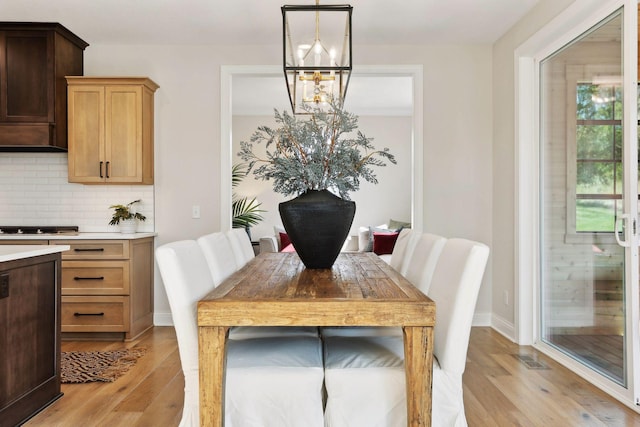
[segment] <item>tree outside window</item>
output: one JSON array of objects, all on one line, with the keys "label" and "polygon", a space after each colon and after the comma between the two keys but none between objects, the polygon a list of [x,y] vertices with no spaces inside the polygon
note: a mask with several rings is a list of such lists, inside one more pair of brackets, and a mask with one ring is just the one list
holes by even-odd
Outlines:
[{"label": "tree outside window", "polygon": [[622,167],[623,143],[622,126],[622,89],[619,84],[599,85],[588,83],[578,83],[576,94],[576,109],[577,119],[576,138],[577,142],[576,169],[576,232],[613,232],[617,215],[622,211],[622,193],[623,175]]}]

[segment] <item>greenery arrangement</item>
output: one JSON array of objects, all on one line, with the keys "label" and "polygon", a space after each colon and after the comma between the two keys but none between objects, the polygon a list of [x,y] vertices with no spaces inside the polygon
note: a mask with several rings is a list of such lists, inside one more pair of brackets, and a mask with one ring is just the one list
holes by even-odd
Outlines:
[{"label": "greenery arrangement", "polygon": [[[232,228],[245,228],[253,226],[260,222],[263,218],[260,214],[266,210],[260,209],[261,203],[255,198],[239,197],[234,193],[232,197]],[[232,168],[232,188],[235,188],[247,175],[249,171],[245,163],[234,164]]]},{"label": "greenery arrangement", "polygon": [[[359,130],[354,138],[349,134],[358,129],[358,118],[353,114],[344,111],[341,104],[331,103],[328,111],[306,108],[311,115],[302,119],[284,111],[280,113],[275,109],[275,120],[280,126],[274,129],[266,126],[260,126],[251,137],[249,142],[241,141],[241,150],[238,154],[248,165],[248,173],[252,170],[255,176],[260,179],[274,181],[274,191],[286,195],[299,195],[309,190],[329,190],[336,193],[345,200],[349,200],[349,192],[358,191],[361,179],[376,184],[377,180],[371,166],[386,166],[384,159],[396,165],[395,157],[390,153],[388,147],[377,151],[372,144],[373,138],[368,138]],[[266,143],[266,158],[257,157],[253,151],[253,143]]]},{"label": "greenery arrangement", "polygon": [[109,225],[116,225],[125,220],[136,219],[141,221],[145,221],[146,217],[141,214],[136,212],[132,212],[132,205],[133,205],[142,201],[139,199],[124,205],[119,204],[110,206],[110,209],[114,209],[113,215]]}]

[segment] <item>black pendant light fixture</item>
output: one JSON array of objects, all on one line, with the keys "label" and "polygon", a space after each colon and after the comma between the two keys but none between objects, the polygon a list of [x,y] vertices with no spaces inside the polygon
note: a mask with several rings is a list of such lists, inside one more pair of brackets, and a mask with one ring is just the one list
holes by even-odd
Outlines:
[{"label": "black pendant light fixture", "polygon": [[290,100],[294,114],[304,114],[308,113],[303,106],[323,108],[332,100],[342,103],[346,94],[352,68],[352,40],[351,27],[352,5],[322,5],[316,0],[316,5],[282,5],[283,25],[283,65]]}]

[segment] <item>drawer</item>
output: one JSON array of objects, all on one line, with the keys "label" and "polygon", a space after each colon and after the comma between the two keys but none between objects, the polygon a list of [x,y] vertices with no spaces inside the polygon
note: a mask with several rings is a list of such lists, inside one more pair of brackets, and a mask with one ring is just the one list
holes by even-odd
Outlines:
[{"label": "drawer", "polygon": [[69,245],[71,249],[62,253],[62,260],[68,260],[97,259],[101,260],[118,259],[129,259],[129,242],[125,240],[55,240],[53,244],[62,245]]},{"label": "drawer", "polygon": [[88,297],[72,296],[62,296],[62,312],[61,316],[62,332],[125,332],[129,330],[128,318],[129,308],[129,297],[117,296],[92,296]]},{"label": "drawer", "polygon": [[130,284],[129,283],[129,261],[62,261],[62,295],[129,295]]}]

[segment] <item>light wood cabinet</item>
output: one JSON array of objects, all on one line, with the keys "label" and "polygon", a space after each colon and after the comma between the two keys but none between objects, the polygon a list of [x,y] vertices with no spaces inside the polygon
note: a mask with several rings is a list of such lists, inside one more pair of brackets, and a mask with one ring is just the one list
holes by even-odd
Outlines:
[{"label": "light wood cabinet", "polygon": [[70,245],[70,250],[62,253],[62,333],[65,338],[99,338],[131,340],[153,326],[153,237],[125,240],[50,240],[50,244]]},{"label": "light wood cabinet", "polygon": [[69,137],[68,176],[69,182],[89,184],[153,184],[153,162],[154,92],[160,87],[151,80],[146,78],[67,77],[68,87],[68,119]]}]

